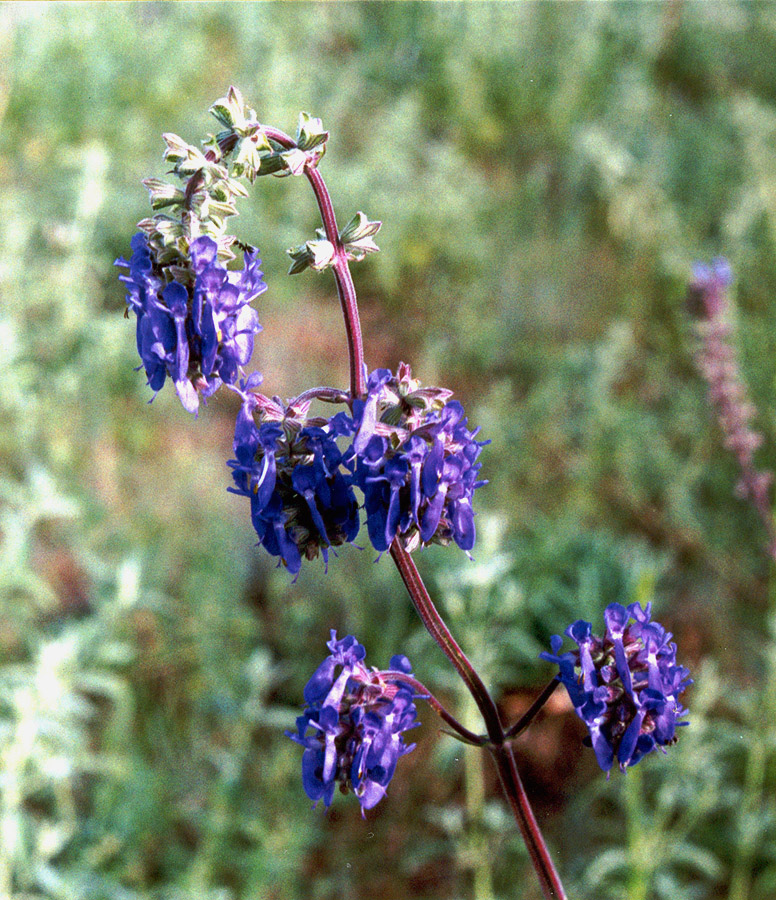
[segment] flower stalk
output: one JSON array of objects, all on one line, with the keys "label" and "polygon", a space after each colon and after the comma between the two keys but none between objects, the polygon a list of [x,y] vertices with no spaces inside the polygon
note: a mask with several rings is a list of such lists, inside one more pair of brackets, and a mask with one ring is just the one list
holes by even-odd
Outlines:
[{"label": "flower stalk", "polygon": [[537,822],[518,771],[512,747],[507,742],[489,748],[497,769],[503,790],[528,851],[530,859],[538,877],[544,896],[548,900],[566,900],[567,895],[553,863]]},{"label": "flower stalk", "polygon": [[[390,546],[390,553],[424,626],[448,658],[465,683],[483,718],[489,742],[489,749],[497,767],[499,778],[547,900],[565,900],[566,895],[540,830],[518,772],[512,749],[502,725],[496,704],[479,675],[449,630],[434,604],[412,558],[397,537]],[[317,199],[327,239],[335,246],[333,269],[344,318],[349,351],[351,391],[355,398],[365,394],[363,345],[355,290],[343,246],[340,240],[330,195],[318,170],[308,166],[304,170]],[[275,129],[264,128],[266,136],[290,149],[295,143],[285,134]],[[531,717],[546,700],[551,691],[533,709]]]},{"label": "flower stalk", "polygon": [[[318,170],[310,165],[305,165],[304,172],[316,198],[327,240],[334,246],[334,254],[331,266],[333,271],[346,328],[349,356],[351,394],[354,398],[363,396],[366,389],[364,365],[363,343],[355,289],[342,242],[340,238],[333,206],[330,195],[323,179]],[[290,136],[275,128],[264,126],[263,131],[267,138],[288,149],[296,149],[296,143]]]}]

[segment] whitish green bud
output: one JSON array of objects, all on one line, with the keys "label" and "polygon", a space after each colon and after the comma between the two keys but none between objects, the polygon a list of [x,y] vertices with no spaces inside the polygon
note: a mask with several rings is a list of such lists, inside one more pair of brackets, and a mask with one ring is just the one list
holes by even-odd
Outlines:
[{"label": "whitish green bud", "polygon": [[231,131],[223,131],[216,135],[208,133],[207,137],[201,142],[205,152],[207,155],[208,152],[212,154],[216,160],[221,160],[223,153],[219,141],[220,139],[228,137],[231,133]]},{"label": "whitish green bud", "polygon": [[340,239],[343,244],[348,259],[359,261],[368,253],[375,252],[379,250],[373,239],[373,235],[377,233],[381,227],[381,221],[370,221],[364,213],[359,211],[340,232]]},{"label": "whitish green bud", "polygon": [[263,148],[260,144],[257,134],[239,140],[233,152],[231,169],[233,174],[237,176],[244,176],[253,184],[262,164],[261,152]]},{"label": "whitish green bud", "polygon": [[344,245],[345,255],[349,260],[360,261],[364,258],[366,254],[379,251],[379,248],[371,237],[367,236],[359,240],[349,242]]},{"label": "whitish green bud", "polygon": [[233,204],[216,200],[211,194],[201,193],[197,193],[191,204],[191,211],[198,218],[203,220],[210,218],[219,226],[223,223],[223,219],[238,214],[236,208]]},{"label": "whitish green bud", "polygon": [[236,258],[236,254],[232,251],[231,246],[236,243],[236,238],[230,235],[212,235],[216,241],[218,246],[217,253],[219,259],[223,262],[227,262]]},{"label": "whitish green bud", "polygon": [[286,251],[293,261],[287,273],[289,275],[298,274],[308,268],[310,260],[310,254],[305,244],[297,247],[290,248]]},{"label": "whitish green bud", "polygon": [[340,239],[343,244],[359,240],[365,237],[370,237],[377,233],[381,227],[381,221],[370,221],[361,210],[340,230]]},{"label": "whitish green bud", "polygon": [[142,181],[143,185],[149,190],[151,206],[155,210],[170,206],[178,205],[182,205],[185,199],[183,191],[174,185],[155,178],[149,178]]},{"label": "whitish green bud", "polygon": [[233,178],[228,177],[221,182],[213,191],[214,196],[218,199],[228,199],[227,197],[223,197],[217,192],[223,189],[226,193],[227,191],[234,197],[248,198],[249,194],[248,190],[240,182]]},{"label": "whitish green bud", "polygon": [[238,88],[230,86],[225,97],[218,99],[210,108],[211,114],[228,130],[243,134],[248,126],[256,122],[256,112],[246,105]]},{"label": "whitish green bud", "polygon": [[175,173],[182,177],[189,177],[199,170],[204,169],[210,172],[215,164],[209,162],[197,147],[189,146],[187,156],[175,164]]},{"label": "whitish green bud", "polygon": [[335,253],[335,249],[333,244],[327,240],[306,241],[306,246],[312,255],[312,259],[309,266],[318,272],[330,266],[334,258]]},{"label": "whitish green bud", "polygon": [[197,149],[192,147],[180,137],[173,133],[164,133],[162,137],[167,146],[163,156],[164,159],[176,165],[181,161],[187,158],[188,151]]},{"label": "whitish green bud", "polygon": [[148,235],[152,235],[156,229],[156,222],[154,218],[145,218],[137,223],[137,227]]},{"label": "whitish green bud", "polygon": [[[329,133],[323,129],[321,118],[311,117],[307,112],[300,112],[296,141],[298,148],[304,151],[309,151],[325,144],[329,137]],[[323,146],[319,156],[322,156],[325,149]]]},{"label": "whitish green bud", "polygon": [[376,252],[380,250],[372,238],[381,228],[381,221],[370,221],[364,213],[359,211],[344,227],[340,232],[340,239],[344,247],[347,259],[358,261],[362,260],[367,253]]},{"label": "whitish green bud", "polygon": [[303,150],[296,148],[292,148],[279,154],[283,166],[283,170],[276,174],[283,175],[293,175],[295,176],[302,175],[310,157]]},{"label": "whitish green bud", "polygon": [[184,235],[182,223],[178,220],[175,220],[162,215],[154,217],[155,231],[161,235],[165,244],[171,244]]},{"label": "whitish green bud", "polygon": [[332,264],[335,253],[334,245],[326,239],[309,241],[304,244],[287,251],[293,261],[288,274],[297,274],[309,267],[317,271],[321,271],[327,268]]},{"label": "whitish green bud", "polygon": [[282,155],[282,151],[274,151],[263,156],[261,160],[261,168],[258,174],[259,176],[272,175],[284,176],[290,174],[285,165]]}]

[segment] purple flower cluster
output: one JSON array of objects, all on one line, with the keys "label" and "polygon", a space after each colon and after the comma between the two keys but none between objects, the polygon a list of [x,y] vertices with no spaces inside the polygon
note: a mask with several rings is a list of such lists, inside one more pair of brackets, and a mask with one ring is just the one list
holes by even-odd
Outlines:
[{"label": "purple flower cluster", "polygon": [[331,652],[309,680],[303,692],[307,708],[297,719],[297,733],[286,732],[287,736],[303,746],[302,775],[305,792],[315,803],[322,799],[326,807],[330,806],[337,783],[344,794],[351,790],[358,796],[363,812],[373,807],[383,798],[400,757],[410,752],[415,745],[404,745],[403,733],[417,725],[413,688],[394,678],[399,673],[409,674],[412,666],[404,655],[393,656],[389,671],[368,670],[364,664],[365,649],[352,635],[338,640],[333,629],[327,646]]},{"label": "purple flower cluster", "polygon": [[243,270],[229,271],[218,261],[216,240],[204,235],[191,242],[187,269],[178,267],[178,276],[183,272],[190,276],[185,284],[178,280],[167,281],[161,267],[155,264],[154,253],[142,231],[135,235],[131,244],[133,252],[130,261],[120,257],[115,264],[129,270],[129,274],[119,276],[127,287],[127,304],[137,315],[137,347],[151,388],[158,393],[169,374],[185,410],[195,413],[199,410],[199,394],[209,398],[223,383],[232,384],[237,381],[241,368],[251,359],[255,334],[261,330],[256,311],[248,304],[266,289],[259,266],[260,260],[251,252],[245,252]]},{"label": "purple flower cluster", "polygon": [[369,537],[376,550],[385,552],[398,534],[408,550],[433,541],[447,545],[452,539],[464,551],[472,550],[476,536],[472,503],[474,490],[486,483],[477,479],[481,464],[476,461],[485,442],[475,441],[476,431],[469,431],[462,404],[449,400],[450,392],[439,388],[422,388],[412,377],[409,365],[401,364],[395,376],[387,369],[377,369],[368,377],[367,398],[354,403],[354,418],[357,432],[353,447],[357,462],[355,473],[356,482],[363,492]]},{"label": "purple flower cluster", "polygon": [[735,455],[741,475],[736,488],[737,495],[750,502],[760,517],[768,533],[770,555],[776,559],[776,530],[771,509],[770,496],[773,473],[756,469],[753,455],[764,439],[750,424],[758,411],[749,399],[746,385],[739,368],[736,350],[732,342],[732,327],[728,317],[729,309],[727,291],[732,279],[731,270],[726,260],[718,257],[711,266],[696,264],[688,300],[691,312],[697,317],[696,329],[700,340],[696,353],[696,360],[700,373],[708,385],[709,403],[715,411],[724,439],[724,445]]},{"label": "purple flower cluster", "polygon": [[412,379],[409,367],[402,364],[396,377],[387,369],[378,369],[369,376],[367,397],[352,402],[353,417],[342,411],[330,418],[308,419],[309,402],[288,407],[252,391],[255,375],[235,391],[243,398],[235,429],[234,459],[229,461],[235,485],[230,491],[250,498],[252,520],[261,544],[294,574],[300,570],[303,557],[313,559],[320,553],[328,563],[328,549],[354,540],[361,526],[354,486],[362,491],[369,539],[379,553],[388,549],[397,535],[409,551],[422,544],[455,542],[467,552],[474,546],[475,534],[472,494],[484,482],[476,479],[481,465],[476,461],[483,445],[468,428],[461,404],[449,400],[450,392],[439,388],[422,388]]},{"label": "purple flower cluster", "polygon": [[593,635],[591,623],[579,620],[568,627],[565,633],[577,643],[579,649],[559,654],[564,639],[557,635],[551,639],[552,653],[542,652],[540,657],[558,665],[560,670],[558,678],[565,686],[577,714],[585,723],[589,732],[589,740],[602,770],[609,772],[616,757],[621,771],[633,765],[658,746],[663,748],[676,742],[676,726],[688,724],[677,720],[687,713],[677,699],[690,683],[688,670],[676,663],[676,646],[671,640],[672,635],[656,622],[650,621],[651,604],[644,609],[637,602],[626,607],[614,602],[604,612],[606,630],[603,638]]},{"label": "purple flower cluster", "polygon": [[[343,412],[328,420],[307,420],[307,403],[299,409],[286,409],[277,402],[251,392],[256,376],[251,376],[239,392],[244,399],[236,422],[234,441],[235,459],[229,461],[235,485],[230,491],[250,498],[252,522],[262,544],[269,553],[280,558],[293,575],[299,572],[303,556],[311,560],[320,553],[328,563],[328,548],[352,541],[359,531],[358,505],[352,487],[352,479],[336,441],[338,437],[352,433],[352,420]],[[256,424],[253,413],[258,408],[261,414],[260,424]]]}]

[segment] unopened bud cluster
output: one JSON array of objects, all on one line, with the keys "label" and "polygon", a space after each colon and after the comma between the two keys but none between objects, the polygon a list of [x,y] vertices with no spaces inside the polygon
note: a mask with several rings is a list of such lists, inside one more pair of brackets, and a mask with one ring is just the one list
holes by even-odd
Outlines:
[{"label": "unopened bud cluster", "polygon": [[[345,258],[350,261],[361,261],[367,254],[380,250],[372,238],[380,229],[382,222],[370,221],[363,212],[359,211],[339,233],[339,238]],[[335,260],[336,248],[327,238],[323,229],[316,229],[316,240],[308,241],[287,251],[292,260],[288,274],[297,274],[309,267],[316,271],[322,271],[332,266]]]}]

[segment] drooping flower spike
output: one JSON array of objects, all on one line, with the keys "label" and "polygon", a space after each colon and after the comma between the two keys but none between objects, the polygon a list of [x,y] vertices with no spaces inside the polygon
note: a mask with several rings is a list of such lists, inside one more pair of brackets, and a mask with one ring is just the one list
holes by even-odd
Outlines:
[{"label": "drooping flower spike", "polygon": [[556,634],[551,641],[552,653],[544,652],[539,656],[559,666],[558,678],[565,686],[577,714],[585,723],[589,732],[587,740],[593,748],[600,768],[608,773],[616,760],[622,772],[658,746],[662,749],[676,742],[676,728],[689,723],[678,721],[688,712],[677,699],[691,683],[688,670],[676,663],[676,645],[671,640],[672,635],[651,619],[651,604],[644,609],[637,602],[625,607],[614,602],[604,612],[606,628],[603,638],[593,635],[591,623],[579,620],[568,627],[565,633],[577,643],[577,649],[560,654],[563,639]]},{"label": "drooping flower spike", "polygon": [[486,483],[477,478],[481,464],[476,460],[485,442],[475,441],[477,430],[469,431],[462,404],[450,400],[452,391],[441,388],[424,388],[413,378],[409,366],[402,362],[395,376],[387,369],[376,369],[368,378],[366,399],[354,401],[353,407],[356,435],[352,449],[356,460],[355,481],[363,492],[369,537],[376,550],[386,551],[398,534],[407,550],[433,542],[447,544],[452,540],[464,551],[472,550],[476,535],[472,502],[474,490]]},{"label": "drooping flower spike", "polygon": [[404,744],[403,733],[417,725],[413,689],[405,683],[391,679],[391,672],[409,674],[412,668],[405,655],[392,656],[389,671],[368,670],[364,664],[365,650],[352,635],[339,640],[332,629],[328,647],[331,653],[321,664],[306,685],[303,695],[308,708],[297,719],[297,733],[286,732],[287,736],[305,748],[302,760],[303,785],[308,797],[316,803],[322,799],[326,807],[330,806],[337,784],[343,793],[355,792],[363,811],[373,808],[384,796],[400,758],[413,750],[415,745]]},{"label": "drooping flower spike", "polygon": [[137,315],[137,348],[151,388],[158,393],[169,375],[185,410],[195,413],[199,410],[199,395],[208,398],[224,383],[235,384],[252,355],[255,335],[261,330],[257,312],[248,304],[267,289],[259,268],[260,260],[250,251],[245,251],[243,270],[230,272],[218,258],[216,240],[206,235],[191,242],[188,268],[178,259],[175,272],[179,280],[166,280],[172,270],[162,268],[156,263],[154,250],[143,233],[137,233],[132,241],[132,258],[128,261],[120,257],[115,264],[130,270],[119,278],[127,285],[127,305]]}]

